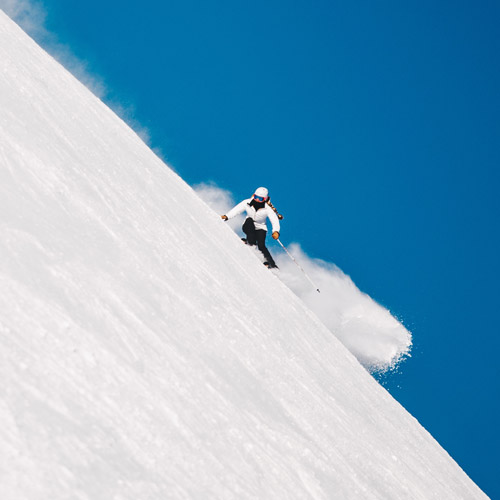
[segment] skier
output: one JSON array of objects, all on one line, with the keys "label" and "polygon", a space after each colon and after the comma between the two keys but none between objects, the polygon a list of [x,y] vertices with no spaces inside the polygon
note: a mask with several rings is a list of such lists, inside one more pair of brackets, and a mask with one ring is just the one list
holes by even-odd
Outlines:
[{"label": "skier", "polygon": [[227,215],[221,215],[221,218],[226,221],[246,211],[247,217],[242,227],[243,231],[247,235],[246,243],[253,246],[257,244],[258,248],[264,256],[265,260],[264,264],[270,268],[278,268],[269,251],[265,245],[265,241],[267,233],[266,219],[269,218],[272,225],[272,237],[277,240],[280,235],[280,225],[278,217],[273,209],[268,205],[269,199],[268,190],[264,187],[259,187],[255,192],[251,198],[242,201],[228,212]]}]

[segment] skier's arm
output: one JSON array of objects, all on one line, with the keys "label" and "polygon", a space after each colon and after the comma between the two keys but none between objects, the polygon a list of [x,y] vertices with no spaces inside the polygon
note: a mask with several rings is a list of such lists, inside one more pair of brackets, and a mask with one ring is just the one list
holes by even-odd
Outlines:
[{"label": "skier's arm", "polygon": [[280,223],[278,218],[276,214],[270,207],[266,207],[268,217],[271,221],[273,237],[274,237],[274,233],[278,233],[278,237],[279,237],[280,227]]},{"label": "skier's arm", "polygon": [[245,211],[248,200],[244,200],[238,204],[227,213],[225,217],[223,216],[221,217],[225,220],[226,220],[230,219],[240,214]]}]

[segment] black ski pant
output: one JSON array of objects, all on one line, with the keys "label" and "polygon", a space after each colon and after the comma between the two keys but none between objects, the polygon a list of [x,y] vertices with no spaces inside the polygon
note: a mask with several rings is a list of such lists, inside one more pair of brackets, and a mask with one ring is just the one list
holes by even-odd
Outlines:
[{"label": "black ski pant", "polygon": [[267,231],[260,229],[255,228],[254,222],[251,218],[247,218],[244,223],[242,227],[243,231],[247,237],[247,244],[252,245],[257,245],[258,249],[261,251],[264,256],[265,260],[271,268],[277,267],[275,262],[265,244],[266,234],[267,236]]}]

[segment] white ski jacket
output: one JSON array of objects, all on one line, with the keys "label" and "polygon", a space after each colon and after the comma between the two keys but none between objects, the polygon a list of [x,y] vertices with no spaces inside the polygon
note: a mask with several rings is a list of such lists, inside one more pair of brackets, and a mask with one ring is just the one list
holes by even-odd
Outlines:
[{"label": "white ski jacket", "polygon": [[280,232],[280,225],[279,220],[276,214],[267,203],[261,209],[257,210],[252,206],[250,204],[252,197],[241,202],[229,211],[227,214],[228,220],[246,211],[247,215],[247,219],[250,218],[254,221],[255,228],[267,231],[266,219],[268,218],[271,222],[273,232]]}]

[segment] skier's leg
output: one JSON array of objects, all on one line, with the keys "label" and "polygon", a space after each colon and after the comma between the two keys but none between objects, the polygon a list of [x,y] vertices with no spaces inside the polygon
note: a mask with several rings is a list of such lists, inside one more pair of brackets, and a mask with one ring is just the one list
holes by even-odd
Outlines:
[{"label": "skier's leg", "polygon": [[246,234],[247,238],[246,237],[247,243],[247,244],[251,245],[255,245],[257,242],[256,230],[255,227],[254,222],[251,218],[247,218],[244,223],[242,227],[243,232]]},{"label": "skier's leg", "polygon": [[270,253],[265,244],[266,234],[267,236],[267,231],[261,230],[256,230],[256,234],[257,242],[258,247],[264,256],[265,260],[270,268],[276,268],[277,266],[273,258]]}]

